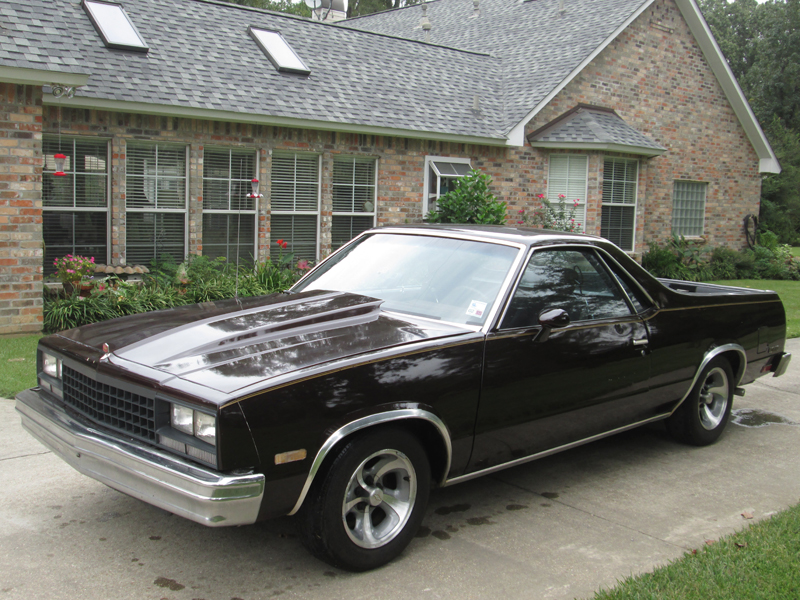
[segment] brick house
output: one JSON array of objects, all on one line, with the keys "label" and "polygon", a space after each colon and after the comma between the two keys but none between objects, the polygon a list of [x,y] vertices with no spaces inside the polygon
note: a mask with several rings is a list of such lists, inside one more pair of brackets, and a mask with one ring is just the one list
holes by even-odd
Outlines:
[{"label": "brick house", "polygon": [[[472,167],[492,176],[494,193],[509,204],[509,215],[537,205],[537,194],[578,200],[578,219],[587,232],[607,237],[634,255],[676,233],[734,247],[743,247],[742,218],[758,211],[762,173],[779,171],[777,160],[693,0],[442,0],[331,24],[206,0],[126,0],[121,4],[92,0],[5,0],[0,11],[0,334],[40,330],[42,282],[55,257],[77,252],[114,265],[145,264],[168,253],[179,259],[188,254],[263,259],[276,239],[286,240],[298,258],[320,259],[368,226],[421,221],[439,195]],[[246,198],[253,176],[261,181],[262,200]],[[65,176],[55,177],[55,154],[66,155]]]}]

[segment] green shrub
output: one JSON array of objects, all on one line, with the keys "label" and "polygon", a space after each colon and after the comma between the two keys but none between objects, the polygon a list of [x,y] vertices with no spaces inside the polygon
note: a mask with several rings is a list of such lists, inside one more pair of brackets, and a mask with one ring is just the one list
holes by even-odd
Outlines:
[{"label": "green shrub", "polygon": [[437,210],[431,210],[427,217],[427,221],[433,223],[458,223],[491,224],[503,225],[506,221],[506,203],[500,201],[488,190],[492,178],[476,170],[471,170],[467,175],[456,180],[455,188],[440,197],[437,202]]}]

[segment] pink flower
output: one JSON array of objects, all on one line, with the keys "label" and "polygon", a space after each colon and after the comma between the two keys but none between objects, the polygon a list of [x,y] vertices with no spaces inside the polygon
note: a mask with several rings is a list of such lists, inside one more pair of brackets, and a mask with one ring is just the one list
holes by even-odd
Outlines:
[{"label": "pink flower", "polygon": [[524,209],[520,209],[518,212],[518,214],[524,214]]},{"label": "pink flower", "polygon": [[545,195],[541,193],[537,195],[537,198],[542,199],[546,196]]},{"label": "pink flower", "polygon": [[310,268],[307,260],[299,260],[296,266],[300,270],[306,270]]},{"label": "pink flower", "polygon": [[93,257],[92,257],[89,259],[91,263],[94,263],[95,262],[95,258]]},{"label": "pink flower", "polygon": [[71,269],[67,269],[66,272],[69,273],[75,273],[75,271]]},{"label": "pink flower", "polygon": [[579,201],[577,198],[574,202],[574,206],[578,206],[579,205]]},{"label": "pink flower", "polygon": [[558,198],[561,199],[562,199],[566,197],[565,194],[558,194]]},{"label": "pink flower", "polygon": [[524,224],[524,221],[520,220],[519,221],[518,219],[517,224]]}]

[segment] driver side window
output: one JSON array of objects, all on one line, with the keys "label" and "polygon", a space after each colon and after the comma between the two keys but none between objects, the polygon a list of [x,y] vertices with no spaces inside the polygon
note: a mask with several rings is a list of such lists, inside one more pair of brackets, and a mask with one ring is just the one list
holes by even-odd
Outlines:
[{"label": "driver side window", "polygon": [[501,328],[505,329],[535,326],[539,324],[539,316],[544,310],[558,308],[566,310],[572,322],[630,316],[631,312],[620,290],[606,269],[590,249],[568,249],[536,250],[529,261],[512,298]]}]

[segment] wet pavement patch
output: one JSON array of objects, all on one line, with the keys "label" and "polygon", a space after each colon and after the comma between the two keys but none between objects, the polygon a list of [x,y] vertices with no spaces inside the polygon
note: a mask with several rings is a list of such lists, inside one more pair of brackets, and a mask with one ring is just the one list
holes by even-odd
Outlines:
[{"label": "wet pavement patch", "polygon": [[527,505],[515,504],[510,504],[506,506],[506,510],[510,511],[514,511],[521,510],[528,508],[528,506]]},{"label": "wet pavement patch", "polygon": [[481,517],[476,517],[467,519],[467,523],[471,525],[477,526],[481,525],[494,524],[490,519],[490,517],[485,516]]},{"label": "wet pavement patch", "polygon": [[470,509],[472,507],[468,504],[458,504],[451,506],[444,506],[437,508],[434,512],[439,515],[447,515],[456,512],[464,512]]},{"label": "wet pavement patch", "polygon": [[798,423],[780,415],[755,409],[738,409],[731,411],[731,419],[732,423],[745,427],[752,428],[762,427],[775,424],[797,425]]},{"label": "wet pavement patch", "polygon": [[555,499],[559,498],[559,494],[558,493],[550,492],[544,492],[540,494],[545,498],[550,499]]},{"label": "wet pavement patch", "polygon": [[420,538],[424,538],[430,535],[431,533],[431,529],[427,527],[423,526],[420,526],[415,536],[415,537]]},{"label": "wet pavement patch", "polygon": [[446,540],[451,539],[451,536],[447,533],[445,531],[437,530],[438,531],[433,531],[432,535],[437,538],[441,540]]},{"label": "wet pavement patch", "polygon": [[167,588],[173,591],[178,591],[184,589],[185,587],[184,585],[180,584],[174,580],[163,577],[158,577],[153,583],[158,586],[163,588]]}]

